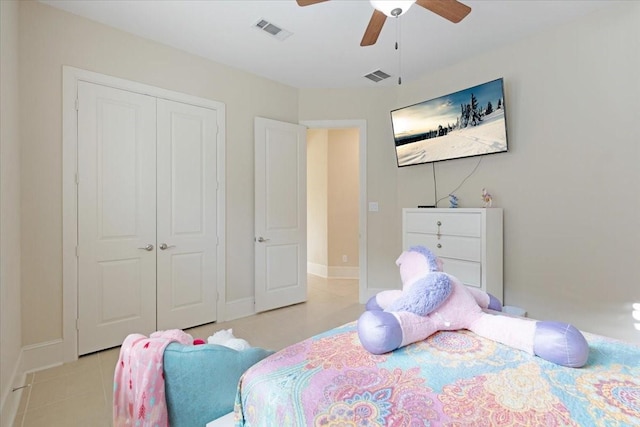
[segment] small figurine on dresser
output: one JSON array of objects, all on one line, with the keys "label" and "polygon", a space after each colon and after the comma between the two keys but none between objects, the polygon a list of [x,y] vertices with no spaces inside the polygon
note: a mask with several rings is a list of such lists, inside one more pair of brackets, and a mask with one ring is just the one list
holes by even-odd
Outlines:
[{"label": "small figurine on dresser", "polygon": [[483,204],[484,208],[490,208],[492,205],[492,197],[490,193],[489,194],[485,188],[482,189],[482,194]]},{"label": "small figurine on dresser", "polygon": [[449,197],[450,204],[450,208],[458,208],[458,198],[454,194],[450,194]]}]

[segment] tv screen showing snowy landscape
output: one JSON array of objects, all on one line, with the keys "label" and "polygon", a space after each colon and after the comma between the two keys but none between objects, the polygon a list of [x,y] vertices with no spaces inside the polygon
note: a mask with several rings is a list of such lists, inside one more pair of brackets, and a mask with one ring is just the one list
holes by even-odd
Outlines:
[{"label": "tv screen showing snowy landscape", "polygon": [[495,80],[444,96],[392,111],[391,115],[398,165],[399,167],[473,156],[503,152],[507,151],[507,139],[503,84],[503,78]]}]

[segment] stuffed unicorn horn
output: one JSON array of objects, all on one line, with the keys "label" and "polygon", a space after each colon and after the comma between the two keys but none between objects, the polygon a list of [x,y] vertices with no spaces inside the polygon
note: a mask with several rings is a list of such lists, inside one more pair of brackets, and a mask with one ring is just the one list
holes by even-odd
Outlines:
[{"label": "stuffed unicorn horn", "polygon": [[455,277],[442,271],[442,262],[425,247],[416,246],[402,253],[396,262],[399,267],[403,286],[402,290],[383,291],[370,299],[364,312],[358,320],[358,335],[365,349],[374,354],[382,354],[424,339],[440,330],[450,330],[467,329],[481,336],[527,352],[557,364],[569,367],[581,367],[586,364],[589,353],[588,343],[580,331],[570,324],[558,322],[540,321],[488,313],[482,310],[487,308],[500,310],[501,304],[496,298],[482,291],[466,287]]}]

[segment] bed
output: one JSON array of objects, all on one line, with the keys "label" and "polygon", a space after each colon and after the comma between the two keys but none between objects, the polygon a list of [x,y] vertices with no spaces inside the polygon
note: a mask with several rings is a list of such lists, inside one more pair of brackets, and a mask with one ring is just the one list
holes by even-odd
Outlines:
[{"label": "bed", "polygon": [[235,426],[491,426],[640,426],[640,346],[585,333],[590,347],[588,364],[581,369],[566,368],[480,337],[468,331],[438,332],[425,340],[383,355],[371,355],[360,345],[355,321],[286,348],[263,360],[247,370],[239,382],[235,405]]}]

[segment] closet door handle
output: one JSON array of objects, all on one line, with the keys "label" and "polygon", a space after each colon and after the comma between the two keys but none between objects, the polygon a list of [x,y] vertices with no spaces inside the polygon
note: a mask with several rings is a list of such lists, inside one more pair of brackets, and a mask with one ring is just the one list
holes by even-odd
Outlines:
[{"label": "closet door handle", "polygon": [[257,242],[260,242],[261,243],[269,241],[271,239],[266,239],[262,237],[258,237]]},{"label": "closet door handle", "polygon": [[137,248],[139,249],[148,251],[152,251],[154,248],[155,247],[151,244],[149,244],[144,247]]},{"label": "closet door handle", "polygon": [[165,250],[171,248],[176,246],[174,245],[168,245],[165,243],[161,243],[159,246],[159,247],[161,250]]}]

